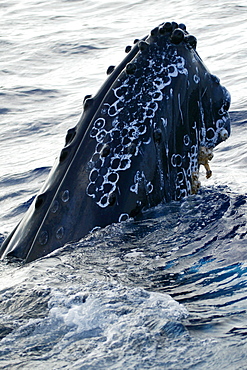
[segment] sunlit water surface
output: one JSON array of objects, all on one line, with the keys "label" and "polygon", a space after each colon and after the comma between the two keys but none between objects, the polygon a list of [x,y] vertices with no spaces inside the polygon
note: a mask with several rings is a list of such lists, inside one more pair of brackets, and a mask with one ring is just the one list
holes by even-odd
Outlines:
[{"label": "sunlit water surface", "polygon": [[21,369],[216,369],[247,369],[247,255],[246,242],[247,156],[247,119],[246,82],[247,32],[246,28],[247,8],[245,0],[235,1],[161,1],[141,0],[110,1],[28,0],[20,1],[9,0],[1,2],[0,75],[0,118],[1,122],[0,183],[0,226],[1,240],[18,222],[41,186],[62,146],[66,130],[75,125],[81,115],[83,96],[96,93],[104,80],[107,67],[118,63],[123,59],[125,46],[146,35],[152,28],[165,21],[183,22],[198,39],[197,50],[210,71],[218,76],[232,94],[232,134],[229,140],[217,148],[212,162],[213,178],[204,181],[205,174],[202,169],[202,187],[198,195],[167,205],[161,205],[143,214],[138,220],[110,226],[86,237],[78,243],[68,245],[51,255],[25,266],[4,262],[0,263],[0,368]]}]

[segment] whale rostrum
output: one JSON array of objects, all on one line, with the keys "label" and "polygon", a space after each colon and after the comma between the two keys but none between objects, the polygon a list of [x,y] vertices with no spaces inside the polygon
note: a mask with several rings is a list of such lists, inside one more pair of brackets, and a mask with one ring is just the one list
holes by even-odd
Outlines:
[{"label": "whale rostrum", "polygon": [[107,71],[108,78],[95,96],[85,96],[83,113],[77,125],[67,132],[65,145],[41,190],[20,222],[4,242],[0,250],[1,258],[14,256],[28,262],[47,254],[69,242],[77,241],[96,228],[127,220],[138,215],[141,211],[160,203],[176,200],[197,192],[200,185],[199,178],[199,167],[204,164],[207,178],[212,174],[208,161],[212,159],[213,148],[230,136],[230,120],[228,111],[230,104],[230,96],[227,90],[220,85],[219,79],[207,70],[196,50],[197,43],[196,38],[188,33],[185,25],[172,22],[165,22],[151,31],[149,35],[140,40],[135,40],[133,45],[126,47],[126,56],[118,66],[110,66]]}]

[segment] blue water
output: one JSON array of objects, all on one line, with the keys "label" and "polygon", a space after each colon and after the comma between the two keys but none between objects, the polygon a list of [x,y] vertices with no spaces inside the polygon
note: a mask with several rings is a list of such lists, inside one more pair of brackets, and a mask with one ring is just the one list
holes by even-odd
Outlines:
[{"label": "blue water", "polygon": [[67,129],[75,125],[81,115],[83,96],[96,93],[106,77],[105,72],[110,65],[119,63],[123,59],[125,46],[132,44],[134,39],[145,36],[152,28],[165,21],[183,22],[198,39],[197,50],[210,71],[218,76],[231,93],[232,136],[217,148],[211,166],[214,176],[206,181],[205,170],[201,170],[202,187],[198,195],[147,211],[137,220],[110,226],[89,235],[77,243],[68,245],[49,256],[24,266],[16,263],[0,262],[0,369],[247,369],[247,228],[246,224],[247,204],[247,81],[246,68],[247,46],[247,1],[224,0],[206,1],[185,0],[167,1],[138,0],[134,1],[76,0],[23,1],[7,0],[0,3],[0,122],[1,126],[0,177],[0,243],[21,218],[44,181],[55,159],[62,147]]}]

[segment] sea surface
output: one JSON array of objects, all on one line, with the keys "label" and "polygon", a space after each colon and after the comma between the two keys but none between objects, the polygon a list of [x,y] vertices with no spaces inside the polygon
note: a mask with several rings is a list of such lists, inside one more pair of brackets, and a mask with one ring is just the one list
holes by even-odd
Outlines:
[{"label": "sea surface", "polygon": [[123,59],[125,46],[132,44],[134,39],[144,37],[153,28],[165,21],[184,22],[189,32],[197,37],[199,54],[210,71],[219,77],[231,94],[232,133],[230,138],[216,149],[211,166],[213,177],[206,181],[205,170],[201,170],[202,187],[197,195],[187,197],[183,201],[160,205],[146,212],[137,220],[111,225],[87,236],[77,243],[69,244],[42,259],[27,264],[0,262],[0,369],[110,369],[178,369],[247,369],[247,114],[247,0],[175,0],[123,0],[0,0],[0,243],[22,217],[47,176],[63,145],[66,131],[77,123],[81,114],[84,95],[96,93],[105,79],[108,66],[117,64]]}]

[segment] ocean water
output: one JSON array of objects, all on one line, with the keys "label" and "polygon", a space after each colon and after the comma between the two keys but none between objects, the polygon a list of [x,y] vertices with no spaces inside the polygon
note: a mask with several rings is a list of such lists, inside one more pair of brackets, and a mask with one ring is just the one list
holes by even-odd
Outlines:
[{"label": "ocean water", "polygon": [[247,369],[247,228],[246,224],[247,198],[247,81],[246,68],[247,46],[247,6],[245,0],[184,1],[140,0],[133,1],[77,0],[2,0],[0,4],[0,136],[1,140],[0,165],[0,243],[19,221],[43,183],[63,145],[66,131],[78,122],[82,109],[84,95],[94,94],[105,80],[107,67],[118,63],[123,59],[125,46],[132,44],[134,39],[144,37],[152,28],[165,21],[185,22],[188,31],[197,37],[199,54],[210,71],[218,76],[231,94],[232,136],[215,150],[215,156],[211,164],[213,177],[207,181],[202,168],[201,173],[202,186],[198,194],[170,204],[161,205],[144,213],[138,220],[111,225],[84,238],[80,242],[67,245],[49,256],[26,265],[0,262],[0,369],[171,369]]}]

